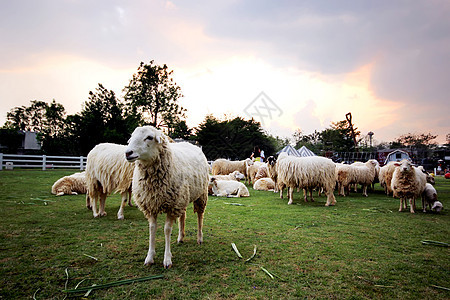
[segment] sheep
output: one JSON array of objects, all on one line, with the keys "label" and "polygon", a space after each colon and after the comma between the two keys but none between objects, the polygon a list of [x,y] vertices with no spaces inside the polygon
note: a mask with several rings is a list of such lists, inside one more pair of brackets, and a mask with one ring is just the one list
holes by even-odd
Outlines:
[{"label": "sheep", "polygon": [[227,175],[214,175],[214,177],[218,180],[228,180],[239,181],[245,178],[245,177],[243,174],[238,171],[235,171]]},{"label": "sheep", "polygon": [[87,190],[85,172],[79,172],[68,176],[65,176],[57,180],[53,185],[51,189],[51,193],[57,196],[61,196],[66,194],[71,195],[86,194]]},{"label": "sheep", "polygon": [[247,188],[243,183],[235,181],[219,180],[217,180],[214,176],[212,177],[211,178],[210,183],[212,187],[213,193],[215,196],[224,197],[248,197],[250,196],[249,192]]},{"label": "sheep", "polygon": [[424,191],[422,193],[422,204],[423,212],[426,212],[426,207],[428,203],[428,205],[430,210],[435,210],[436,212],[440,212],[443,208],[443,207],[442,203],[437,200],[437,193],[435,189],[432,184],[428,183],[426,183]]},{"label": "sheep", "polygon": [[254,180],[256,181],[262,178],[266,178],[269,177],[268,167],[266,163],[263,164],[265,165],[260,166],[257,173],[256,174]]},{"label": "sheep", "polygon": [[224,159],[219,159],[215,160],[212,164],[212,175],[226,175],[231,173],[235,171],[238,171],[243,174],[247,179],[247,163],[251,162],[251,159],[247,158],[246,160],[236,161],[231,161]]},{"label": "sheep", "polygon": [[363,192],[363,196],[368,197],[367,191],[367,187],[373,183],[375,179],[376,175],[376,168],[378,163],[375,159],[371,159],[364,163],[360,163],[352,164],[350,169],[352,173],[351,183],[361,184]]},{"label": "sheep", "polygon": [[[246,169],[247,175],[248,183],[251,184],[255,182],[256,179],[257,181],[256,177],[260,169],[261,168],[265,168],[266,166],[266,164],[258,161],[248,161],[246,162],[247,166],[247,171]],[[261,170],[260,176],[263,174],[264,170]]]},{"label": "sheep", "polygon": [[269,156],[267,159],[268,174],[274,183],[274,192],[278,192],[279,191],[277,179],[276,166],[276,158],[273,156]]},{"label": "sheep", "polygon": [[270,178],[267,177],[263,178],[257,179],[253,186],[254,191],[255,190],[272,191],[275,189],[275,184],[273,180]]},{"label": "sheep", "polygon": [[423,172],[426,176],[427,183],[429,183],[433,185],[435,185],[435,180],[433,176],[425,170],[423,166],[418,166],[417,168]]},{"label": "sheep", "polygon": [[385,191],[386,194],[389,195],[393,192],[391,186],[392,176],[396,168],[396,164],[397,162],[392,161],[380,168],[379,175],[379,177],[380,185],[384,187]]},{"label": "sheep", "polygon": [[278,185],[280,189],[280,198],[282,198],[282,189],[285,185],[289,190],[289,204],[293,204],[293,192],[294,188],[303,188],[307,189],[314,188],[324,188],[324,191],[327,196],[326,206],[335,205],[336,201],[333,192],[335,184],[335,165],[331,160],[324,157],[315,156],[311,157],[298,157],[288,156],[286,157],[282,157],[277,160],[275,170],[277,177]]},{"label": "sheep", "polygon": [[351,165],[344,164],[340,163],[336,163],[335,166],[335,181],[337,182],[338,190],[338,195],[341,196],[347,196],[345,195],[349,193],[349,186],[353,180],[353,176],[352,169]]},{"label": "sheep", "polygon": [[[86,171],[86,181],[88,192],[86,198],[86,206],[93,211],[93,217],[99,217],[106,216],[105,207],[106,197],[113,192],[120,193],[122,201],[117,216],[119,220],[124,219],[124,206],[128,203],[131,207],[131,189],[134,164],[129,164],[125,158],[124,152],[127,146],[109,143],[103,143],[95,146],[89,153],[87,157]],[[99,210],[97,213],[97,202],[100,201]],[[92,208],[91,205],[91,198],[92,200]]]},{"label": "sheep", "polygon": [[403,161],[399,163],[394,163],[397,167],[394,172],[392,176],[391,187],[393,191],[394,196],[400,198],[400,206],[399,211],[401,212],[403,208],[406,208],[406,200],[409,199],[410,208],[410,212],[413,213],[415,212],[415,201],[416,197],[420,196],[425,189],[426,181],[426,175],[419,169],[414,167],[411,162],[407,160],[403,160]]},{"label": "sheep", "polygon": [[135,203],[147,219],[149,223],[149,248],[144,265],[154,264],[157,221],[158,214],[165,213],[166,219],[164,227],[165,241],[165,248],[163,264],[164,268],[170,268],[172,264],[172,256],[170,243],[173,224],[179,217],[179,230],[177,242],[182,243],[185,236],[185,228],[186,210],[189,203],[193,202],[194,214],[196,211],[198,224],[197,241],[198,245],[203,242],[203,218],[208,198],[208,177],[209,167],[205,156],[200,148],[189,143],[184,142],[178,143],[169,143],[165,134],[151,126],[143,126],[135,129],[128,142],[128,146],[124,152],[128,161],[136,163],[133,175],[132,188]]}]

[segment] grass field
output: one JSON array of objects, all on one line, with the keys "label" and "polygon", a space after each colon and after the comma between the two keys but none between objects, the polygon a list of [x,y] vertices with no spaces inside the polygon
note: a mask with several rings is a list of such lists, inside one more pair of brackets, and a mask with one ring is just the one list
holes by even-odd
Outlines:
[{"label": "grass field", "polygon": [[[321,195],[314,203],[304,203],[299,193],[294,193],[295,203],[289,206],[286,199],[280,199],[273,192],[259,192],[249,188],[252,197],[239,199],[210,197],[205,215],[204,232],[204,244],[196,245],[196,220],[190,204],[187,215],[185,243],[176,244],[177,226],[172,234],[173,267],[165,271],[162,266],[164,247],[163,216],[159,217],[156,244],[157,255],[154,266],[143,266],[148,247],[148,224],[142,213],[135,207],[125,207],[125,220],[117,220],[116,215],[120,202],[118,194],[108,197],[106,205],[107,217],[97,219],[85,208],[85,195],[56,197],[50,194],[51,185],[59,178],[74,172],[70,170],[2,170],[0,174],[0,199],[2,215],[0,219],[0,299],[63,299],[66,295],[63,290],[102,284],[115,281],[163,274],[163,278],[92,291],[88,297],[94,299],[271,299],[323,298],[350,299],[450,299],[450,248],[422,244],[423,239],[450,243],[450,180],[437,178],[436,188],[444,209],[440,214],[422,213],[419,200],[417,213],[398,212],[399,201],[383,194],[379,185],[367,198],[355,193],[348,197],[337,197],[337,206],[324,208],[326,197]],[[231,243],[235,243],[244,258],[240,259],[232,249]],[[256,256],[249,262],[244,261],[253,254],[254,245],[257,249]],[[84,292],[74,295],[82,298]]]}]

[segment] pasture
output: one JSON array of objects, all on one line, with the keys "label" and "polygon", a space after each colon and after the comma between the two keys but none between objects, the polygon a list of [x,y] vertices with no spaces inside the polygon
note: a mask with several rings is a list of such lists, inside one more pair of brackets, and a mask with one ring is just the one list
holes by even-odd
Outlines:
[{"label": "pasture", "polygon": [[[148,224],[142,213],[135,207],[125,207],[125,220],[120,221],[115,218],[120,204],[119,194],[109,197],[106,202],[107,217],[95,219],[85,205],[85,195],[55,197],[50,193],[51,185],[62,176],[74,173],[74,170],[2,170],[0,174],[0,200],[2,215],[0,219],[0,299],[62,299],[68,297],[82,297],[85,293],[67,295],[63,290],[155,275],[163,275],[162,279],[139,282],[92,291],[87,298],[100,299],[295,299],[299,298],[374,299],[450,299],[450,248],[422,244],[423,239],[450,243],[450,180],[436,178],[436,189],[445,209],[439,214],[421,212],[421,201],[417,201],[417,213],[398,212],[399,200],[385,195],[378,184],[366,199],[358,192],[344,198],[336,196],[337,206],[324,208],[326,196],[316,197],[316,202],[304,203],[300,193],[294,193],[294,205],[287,206],[287,199],[280,199],[276,193],[250,190],[251,198],[227,198],[209,197],[204,223],[204,244],[196,245],[196,218],[192,210],[192,204],[188,206],[185,243],[176,244],[178,229],[175,225],[172,237],[173,267],[167,270],[162,267],[164,244],[163,224],[165,216],[158,217],[158,224],[155,265],[143,266],[148,247]],[[230,244],[234,242],[244,258],[239,259]],[[253,255],[255,245],[257,249],[256,254],[248,263],[244,261]]]}]

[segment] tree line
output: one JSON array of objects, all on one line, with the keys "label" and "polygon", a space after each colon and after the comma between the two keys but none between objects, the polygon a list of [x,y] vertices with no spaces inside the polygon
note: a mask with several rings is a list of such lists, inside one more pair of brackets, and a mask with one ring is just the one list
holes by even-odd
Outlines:
[{"label": "tree line", "polygon": [[[183,96],[180,88],[174,81],[172,77],[173,72],[165,64],[161,66],[150,60],[149,64],[141,63],[127,86],[123,90],[124,96],[121,100],[116,94],[99,83],[97,88],[90,92],[79,113],[67,115],[64,106],[54,100],[49,103],[37,100],[30,101],[30,105],[12,108],[8,113],[6,121],[0,131],[1,152],[15,153],[21,147],[21,131],[33,131],[38,133],[38,138],[41,144],[41,153],[51,155],[86,155],[97,144],[106,142],[125,144],[136,126],[150,125],[161,129],[173,139],[179,138],[196,143],[201,146],[208,159],[224,158],[243,159],[250,156],[256,145],[268,155],[272,155],[288,144],[293,144],[298,148],[304,145],[317,154],[329,151],[340,152],[352,152],[358,150],[370,150],[368,145],[361,142],[364,138],[356,128],[351,128],[346,120],[331,123],[329,128],[309,134],[304,134],[299,128],[290,139],[271,135],[262,128],[261,124],[253,119],[247,120],[240,117],[220,119],[208,114],[202,123],[195,128],[188,128],[185,118],[186,109],[179,104],[179,99]],[[430,134],[407,134],[382,147],[400,148],[409,146],[430,148],[436,136]],[[358,146],[353,142],[358,139]]]}]

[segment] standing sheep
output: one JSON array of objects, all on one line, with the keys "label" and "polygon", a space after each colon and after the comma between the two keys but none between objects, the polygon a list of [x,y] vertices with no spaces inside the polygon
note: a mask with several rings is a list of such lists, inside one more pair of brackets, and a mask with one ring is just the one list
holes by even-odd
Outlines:
[{"label": "standing sheep", "polygon": [[[106,197],[113,192],[120,193],[122,201],[117,215],[118,219],[124,219],[124,206],[128,203],[131,207],[131,188],[134,165],[127,162],[124,155],[126,147],[127,146],[109,143],[103,143],[94,147],[89,153],[87,157],[86,172],[86,182],[88,190],[86,198],[86,206],[91,209],[91,198],[92,200],[93,217],[106,216],[105,205]],[[97,213],[97,202],[100,201],[99,210]]]},{"label": "standing sheep", "polygon": [[367,191],[367,187],[371,185],[374,181],[376,177],[377,173],[376,166],[377,168],[378,163],[375,159],[371,159],[364,163],[355,163],[351,165],[352,172],[353,174],[352,183],[357,184],[361,184],[363,192],[363,196],[368,197]]},{"label": "standing sheep", "polygon": [[411,162],[407,160],[404,160],[400,163],[394,163],[397,167],[394,172],[392,178],[391,187],[393,191],[394,196],[400,198],[400,206],[399,211],[401,212],[403,208],[406,208],[406,201],[409,200],[410,208],[410,212],[413,213],[415,212],[415,199],[421,195],[425,188],[426,182],[426,175],[419,169],[414,167]]},{"label": "standing sheep", "polygon": [[52,187],[51,192],[57,196],[67,195],[71,195],[86,194],[87,190],[85,172],[79,172],[71,175],[62,177],[55,182]]},{"label": "standing sheep", "polygon": [[154,263],[157,222],[157,216],[161,213],[166,213],[166,219],[164,227],[165,241],[165,248],[163,266],[168,269],[172,264],[172,256],[170,246],[171,233],[174,221],[179,217],[179,232],[177,241],[182,243],[185,235],[185,227],[186,209],[189,203],[193,202],[194,210],[197,214],[198,227],[197,240],[198,245],[203,242],[203,217],[208,197],[208,174],[209,168],[206,158],[200,148],[188,143],[169,143],[166,136],[160,131],[151,126],[144,126],[135,129],[129,141],[125,154],[128,161],[136,164],[134,171],[132,189],[134,196],[135,202],[148,220],[149,224],[149,249],[145,261],[145,265]]},{"label": "standing sheep", "polygon": [[[336,201],[333,192],[335,185],[335,164],[331,160],[324,157],[317,156],[305,157],[297,157],[290,156],[281,158],[279,158],[276,164],[275,172],[277,173],[277,178],[279,187],[286,186],[289,190],[289,204],[293,204],[293,190],[296,188],[308,189],[317,188],[323,188],[327,198],[326,206],[335,205]],[[280,192],[280,197],[282,197],[282,189]]]},{"label": "standing sheep", "polygon": [[247,158],[246,160],[236,161],[231,161],[224,159],[219,159],[215,160],[212,164],[212,175],[227,175],[235,171],[239,171],[240,173],[244,174],[245,177],[247,177],[247,163],[251,162],[251,159]]}]

